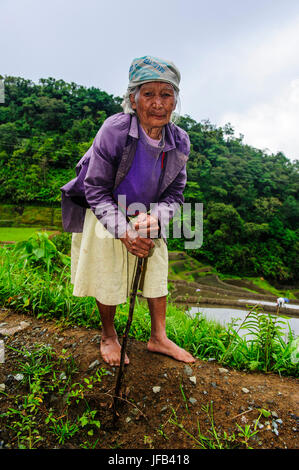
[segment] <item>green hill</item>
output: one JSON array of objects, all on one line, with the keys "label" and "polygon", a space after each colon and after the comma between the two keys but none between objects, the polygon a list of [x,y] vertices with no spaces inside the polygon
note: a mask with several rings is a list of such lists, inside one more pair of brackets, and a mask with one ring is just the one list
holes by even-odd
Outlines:
[{"label": "green hill", "polygon": [[[218,271],[239,276],[262,276],[267,279],[294,284],[299,282],[299,161],[292,162],[285,157],[283,153],[271,154],[244,144],[241,136],[235,136],[231,126],[216,127],[208,121],[197,122],[189,116],[182,116],[178,123],[190,135],[191,149],[188,167],[188,182],[185,191],[185,201],[191,203],[200,202],[204,204],[203,244],[201,248],[188,251],[193,258],[205,265],[212,265]],[[121,98],[112,96],[94,87],[88,88],[52,78],[40,79],[38,84],[20,77],[5,77],[5,102],[0,105],[0,203],[11,203],[30,218],[29,205],[41,205],[59,208],[60,202],[60,187],[75,176],[74,166],[89,147],[106,117],[120,111]],[[183,239],[169,239],[169,247],[173,250],[184,250]]]}]

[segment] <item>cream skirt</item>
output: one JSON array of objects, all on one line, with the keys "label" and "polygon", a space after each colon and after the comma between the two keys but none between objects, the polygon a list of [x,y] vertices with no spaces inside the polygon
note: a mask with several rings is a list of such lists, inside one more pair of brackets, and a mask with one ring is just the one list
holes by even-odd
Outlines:
[{"label": "cream skirt", "polygon": [[[104,305],[115,305],[127,302],[137,265],[137,257],[128,252],[125,246],[119,239],[115,239],[98,220],[91,210],[87,209],[82,233],[73,233],[71,251],[71,281],[74,286],[73,295],[79,297],[90,296],[94,297]],[[147,259],[147,265],[142,290],[142,295],[147,298],[155,298],[167,295],[168,257],[167,246],[163,239],[155,239],[155,248],[152,256]]]}]

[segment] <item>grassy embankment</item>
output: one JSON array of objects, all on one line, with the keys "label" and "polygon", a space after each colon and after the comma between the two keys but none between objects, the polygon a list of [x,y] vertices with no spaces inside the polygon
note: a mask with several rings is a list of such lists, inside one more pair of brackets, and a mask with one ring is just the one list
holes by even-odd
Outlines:
[{"label": "grassy embankment", "polygon": [[[71,325],[75,324],[92,328],[98,328],[101,321],[93,298],[77,298],[72,295],[72,286],[70,282],[70,258],[59,252],[54,244],[43,234],[13,248],[0,247],[0,304],[19,311]],[[201,359],[205,360],[211,357],[224,364],[240,369],[271,371],[294,376],[298,376],[298,364],[293,360],[294,350],[297,344],[290,330],[288,341],[284,340],[281,331],[281,322],[271,315],[252,312],[239,328],[249,329],[254,336],[249,342],[237,334],[232,324],[226,329],[215,323],[207,320],[199,313],[194,320],[185,314],[185,308],[169,302],[167,314],[167,331],[169,338]],[[150,333],[150,316],[146,304],[137,301],[130,335],[139,341],[147,341]],[[119,305],[116,317],[116,329],[121,335],[124,330],[128,313],[128,304]]]}]

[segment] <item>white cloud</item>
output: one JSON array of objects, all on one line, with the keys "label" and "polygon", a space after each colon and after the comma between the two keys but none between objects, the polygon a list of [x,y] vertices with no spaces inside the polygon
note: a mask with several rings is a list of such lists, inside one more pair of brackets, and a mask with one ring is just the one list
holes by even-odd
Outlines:
[{"label": "white cloud", "polygon": [[282,76],[291,70],[298,69],[299,30],[299,17],[297,16],[279,28],[272,29],[260,38],[254,38],[254,47],[245,58],[243,65],[243,74],[246,75],[249,82],[253,81],[252,85],[256,86],[260,84],[268,86],[272,80]]},{"label": "white cloud", "polygon": [[256,104],[241,113],[231,112],[222,115],[219,124],[220,125],[230,122],[234,128],[236,136],[240,133],[244,135],[244,142],[257,148],[266,149],[274,153],[281,151],[291,160],[299,159],[299,78],[291,81],[288,86],[281,91],[280,95],[271,101]]}]

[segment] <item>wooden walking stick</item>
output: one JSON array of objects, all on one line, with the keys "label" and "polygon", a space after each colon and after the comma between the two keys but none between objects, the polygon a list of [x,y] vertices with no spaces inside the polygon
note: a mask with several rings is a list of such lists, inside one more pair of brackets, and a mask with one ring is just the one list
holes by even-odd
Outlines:
[{"label": "wooden walking stick", "polygon": [[133,317],[133,313],[134,309],[138,286],[143,267],[143,258],[138,258],[137,267],[132,289],[130,296],[130,300],[129,313],[125,331],[123,338],[121,350],[121,356],[119,370],[117,378],[114,396],[113,413],[113,417],[114,423],[118,417],[117,408],[119,400],[120,393],[123,375],[124,362],[126,350],[127,341],[129,332]]}]

